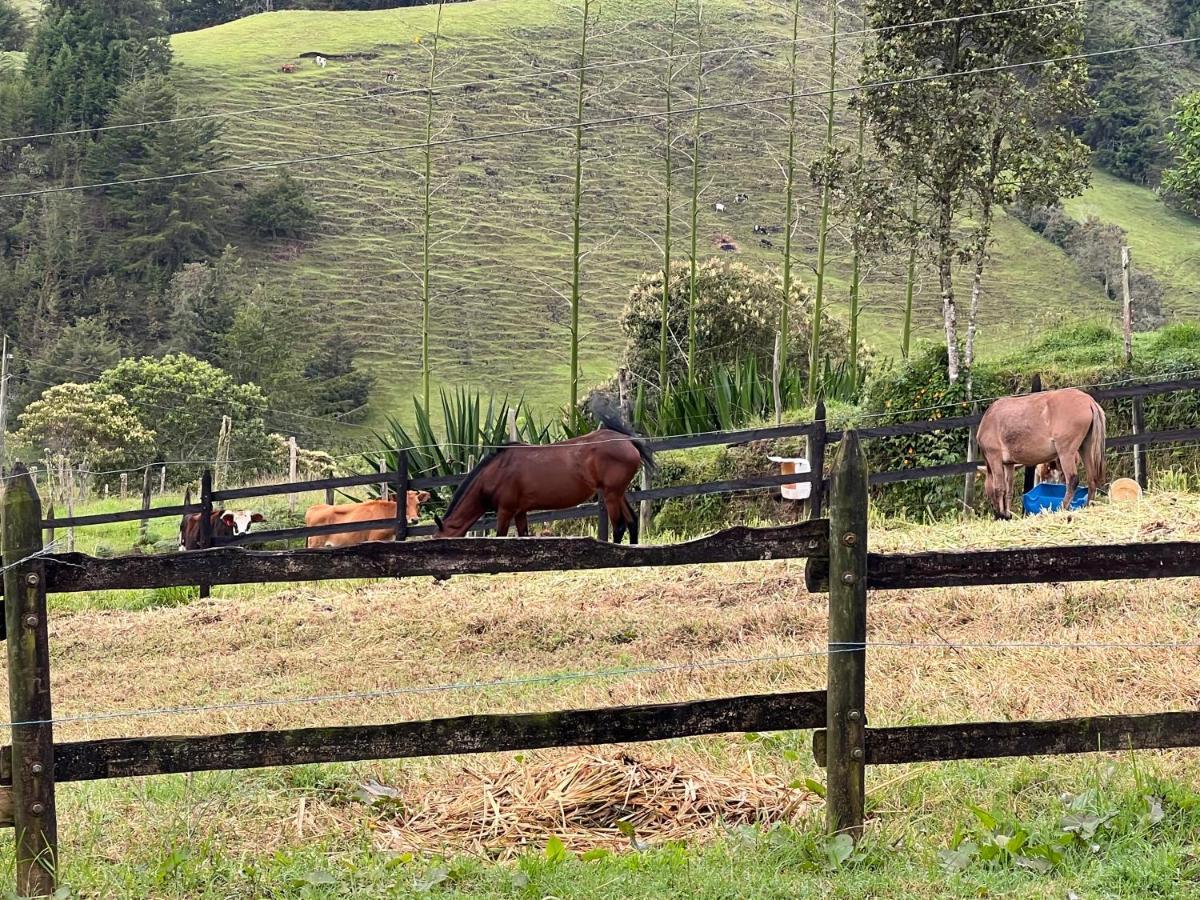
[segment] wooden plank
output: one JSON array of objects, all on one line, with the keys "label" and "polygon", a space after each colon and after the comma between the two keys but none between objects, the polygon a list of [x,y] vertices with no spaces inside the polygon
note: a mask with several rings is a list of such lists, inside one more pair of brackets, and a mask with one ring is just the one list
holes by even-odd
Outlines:
[{"label": "wooden plank", "polygon": [[667,438],[645,439],[647,444],[653,452],[666,451],[698,447],[741,444],[750,442],[804,436],[813,430],[813,424],[795,424],[791,425],[774,426],[708,434],[677,436]]},{"label": "wooden plank", "polygon": [[1096,389],[1084,389],[1098,400],[1103,400],[1149,396],[1188,390],[1200,390],[1200,379],[1177,379],[1161,382]]},{"label": "wooden plank", "polygon": [[936,466],[908,469],[903,469],[872,473],[869,478],[870,485],[875,485],[906,482],[930,478],[946,477],[965,474],[975,471],[979,463],[972,461],[943,464]]},{"label": "wooden plank", "polygon": [[1134,750],[1200,747],[1200,710],[1139,715],[1100,716],[1047,721],[990,722],[867,729],[867,764],[894,764],[914,762],[1082,753],[1102,751],[1120,752]]},{"label": "wooden plank", "polygon": [[344,548],[279,551],[253,551],[232,547],[168,554],[100,559],[77,553],[45,555],[51,591],[60,593],[125,588],[145,588],[192,584],[204,581],[213,584],[255,583],[422,576],[447,577],[470,574],[492,574],[522,571],[584,570],[636,566],[665,566],[796,558],[828,554],[827,521],[817,520],[772,528],[735,527],[698,539],[677,544],[632,546],[600,543],[589,538],[461,539],[412,542],[371,542]]},{"label": "wooden plank", "polygon": [[1200,542],[1163,542],[1156,543],[1017,548],[1002,550],[931,552],[908,554],[870,554],[868,558],[868,582],[871,589],[906,589],[984,585],[1116,580],[1132,580],[1200,576]]},{"label": "wooden plank", "polygon": [[1106,447],[1113,448],[1140,445],[1150,445],[1188,441],[1200,439],[1200,428],[1186,428],[1117,436],[1106,440]]},{"label": "wooden plank", "polygon": [[214,491],[211,496],[215,502],[292,493],[300,493],[374,484],[380,482],[378,473],[366,474],[322,479],[303,482],[286,483],[273,485],[263,485]]},{"label": "wooden plank", "polygon": [[864,758],[867,589],[867,475],[865,459],[855,430],[849,430],[840,444],[834,468],[829,499],[830,531],[828,627],[828,693],[826,723],[829,744],[826,807],[827,829],[831,834],[846,833],[857,841],[862,835],[865,806],[865,771]]},{"label": "wooden plank", "polygon": [[186,513],[199,511],[195,505],[174,505],[162,507],[153,507],[148,510],[137,509],[110,513],[45,519],[42,524],[43,528],[50,529],[68,527],[78,527],[102,524],[108,524],[146,519],[181,516]]},{"label": "wooden plank", "polygon": [[755,732],[815,728],[825,721],[825,691],[809,691],[734,697],[676,703],[532,713],[476,715],[379,725],[322,727],[274,731],[256,731],[207,736],[165,736],[58,743],[55,773],[60,781],[78,781],[201,771],[518,750],[661,740],[730,732]]}]

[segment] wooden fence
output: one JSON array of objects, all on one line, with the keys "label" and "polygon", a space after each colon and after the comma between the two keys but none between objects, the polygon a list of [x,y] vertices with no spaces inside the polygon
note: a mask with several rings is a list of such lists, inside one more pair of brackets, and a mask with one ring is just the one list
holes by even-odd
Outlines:
[{"label": "wooden fence", "polygon": [[[1192,746],[1200,746],[1200,711],[1029,722],[973,723],[871,728],[866,719],[867,590],[1091,580],[1200,576],[1200,543],[1133,544],[882,555],[869,553],[867,523],[868,478],[857,432],[844,434],[832,477],[829,518],[772,528],[733,528],[705,538],[673,545],[627,547],[577,537],[371,543],[340,549],[261,551],[224,547],[186,553],[108,558],[42,552],[40,500],[28,474],[9,481],[3,501],[2,543],[10,689],[11,745],[0,750],[0,821],[15,826],[18,891],[26,895],[52,892],[58,860],[55,785],[62,782],[198,771],[655,740],[729,732],[814,729],[814,755],[828,772],[827,814],[830,830],[859,835],[864,818],[864,766],[931,760]],[[53,737],[46,593],[185,585],[470,574],[775,560],[806,557],[806,588],[829,593],[828,674],[826,690],[703,699],[689,702],[509,715],[477,715],[421,721],[192,736],[160,736],[55,743]]]},{"label": "wooden fence", "polygon": [[[768,475],[630,491],[627,495],[632,503],[725,493],[803,483],[811,484],[810,518],[821,518],[829,481],[824,472],[827,447],[842,441],[842,431],[827,429],[824,403],[819,401],[812,423],[646,440],[654,452],[710,446],[732,446],[756,441],[807,438],[812,471],[806,474]],[[399,497],[409,490],[431,490],[457,486],[465,475],[408,477],[406,454],[400,453],[394,470],[297,482],[213,490],[210,479],[202,479],[199,504],[165,506],[102,514],[49,518],[42,523],[51,536],[55,529],[178,516],[252,498],[325,491],[327,502],[333,502],[334,491],[371,485],[385,485]],[[1142,430],[1141,402],[1144,397],[1200,389],[1200,379],[1181,379],[1091,390],[1098,400],[1131,399],[1134,405],[1134,434],[1110,436],[1105,445],[1110,449],[1133,447],[1138,461],[1137,476],[1145,490],[1149,472],[1145,451],[1150,446],[1200,440],[1200,427],[1149,432]],[[433,525],[408,526],[402,504],[398,504],[396,518],[322,526],[262,530],[220,541],[221,545],[256,544],[285,540],[303,540],[310,536],[393,528],[398,539],[432,534]],[[982,414],[967,415],[858,428],[860,439],[892,438],[975,427]],[[976,471],[977,461],[964,461],[931,466],[871,472],[871,486],[966,475]],[[598,517],[603,535],[606,523],[601,504],[591,503],[574,508],[530,515],[529,522],[541,523]],[[479,531],[494,530],[494,520],[489,518],[479,524]],[[1032,468],[1026,472],[1026,491],[1032,486]],[[1035,376],[1033,390],[1040,390],[1040,379]]]}]

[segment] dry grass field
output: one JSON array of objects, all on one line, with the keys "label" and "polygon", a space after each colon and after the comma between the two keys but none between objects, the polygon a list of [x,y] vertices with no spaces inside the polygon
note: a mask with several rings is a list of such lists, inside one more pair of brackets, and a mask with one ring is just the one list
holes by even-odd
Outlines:
[{"label": "dry grass field", "polygon": [[[1194,791],[1196,752],[890,767],[868,771],[871,823],[865,851],[835,865],[822,863],[820,769],[813,764],[808,733],[727,736],[622,747],[194,775],[60,787],[64,880],[82,896],[406,896],[430,891],[492,896],[661,896],[677,863],[692,872],[702,896],[772,896],[775,883],[797,893],[897,896],[942,873],[939,855],[973,819],[969,807],[1002,808],[1036,822],[1060,815],[1064,795],[1094,790],[1117,805],[1160,802],[1168,805],[1158,833],[1123,834],[1044,873],[980,862],[944,880],[944,895],[1066,896],[1064,888],[1091,884],[1090,896],[1128,896],[1194,857],[1200,802]],[[130,595],[74,598],[51,621],[57,739],[230,731],[663,701],[765,691],[818,689],[824,685],[825,597],[804,592],[801,561],[686,568],[322,585],[219,589],[205,602],[164,594],[160,606]],[[1063,644],[1195,642],[1200,600],[1194,579],[874,593],[870,601],[868,718],[874,725],[1194,709],[1200,700],[1200,650],[1064,648]],[[1110,506],[1007,523],[975,522],[926,526],[873,522],[874,550],[1109,541],[1200,540],[1200,498],[1158,493],[1129,508]],[[290,703],[300,697],[394,691],[376,699]],[[172,714],[87,719],[97,713],[208,706]],[[637,852],[618,818],[635,822]],[[999,643],[1051,644],[1046,647],[983,647]]]}]

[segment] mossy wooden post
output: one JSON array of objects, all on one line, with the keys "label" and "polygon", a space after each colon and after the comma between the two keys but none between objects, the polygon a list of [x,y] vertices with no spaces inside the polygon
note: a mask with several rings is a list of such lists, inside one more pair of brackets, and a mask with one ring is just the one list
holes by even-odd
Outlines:
[{"label": "mossy wooden post", "polygon": [[864,816],[866,611],[867,591],[867,472],[857,432],[849,429],[843,437],[833,471],[830,498],[830,552],[827,710],[826,714],[827,824],[830,833],[848,833],[856,840],[861,836]]},{"label": "mossy wooden post", "polygon": [[[1026,466],[1024,469],[1024,476],[1023,493],[1027,493],[1033,489],[1035,478],[1036,466]],[[1037,393],[1042,391],[1042,386],[1040,374],[1035,373],[1032,378],[1030,393]]]},{"label": "mossy wooden post", "polygon": [[400,541],[406,540],[408,535],[407,497],[409,482],[407,454],[403,448],[398,448],[395,475],[395,491],[396,501],[394,539]]},{"label": "mossy wooden post", "polygon": [[827,438],[826,410],[823,399],[818,398],[814,413],[814,429],[809,440],[809,459],[812,478],[810,494],[810,519],[820,519],[823,511],[824,477],[824,463]]},{"label": "mossy wooden post", "polygon": [[[200,516],[199,527],[200,547],[205,549],[212,546],[213,509],[212,486],[212,471],[206,469],[202,474],[200,488]],[[210,597],[210,585],[203,582],[199,586],[199,597],[202,599]]]},{"label": "mossy wooden post", "polygon": [[10,705],[10,721],[16,723],[11,728],[11,761],[13,812],[16,842],[16,887],[18,896],[45,896],[54,892],[57,851],[52,719],[46,613],[45,563],[41,558],[29,559],[42,551],[40,500],[25,466],[17,464],[4,492],[1,516],[2,554],[7,566],[4,576]]},{"label": "mossy wooden post", "polygon": [[[141,508],[144,513],[148,513],[151,507],[151,479],[150,468],[146,467],[143,471],[143,482],[141,500]],[[149,516],[139,520],[139,544],[144,546],[149,544]]]}]

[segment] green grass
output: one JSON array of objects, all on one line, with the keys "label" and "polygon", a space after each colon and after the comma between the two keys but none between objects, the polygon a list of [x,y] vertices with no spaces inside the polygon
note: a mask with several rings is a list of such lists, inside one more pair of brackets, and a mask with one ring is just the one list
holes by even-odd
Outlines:
[{"label": "green grass", "polygon": [[1129,183],[1098,171],[1093,173],[1092,185],[1082,196],[1066,203],[1066,209],[1076,220],[1094,216],[1107,223],[1118,225],[1126,231],[1131,251],[1132,266],[1149,272],[1165,286],[1165,309],[1173,319],[1195,321],[1200,315],[1200,227],[1200,221],[1169,208],[1150,189]]},{"label": "green grass", "polygon": [[[441,41],[447,67],[437,99],[438,137],[466,141],[435,150],[435,225],[441,240],[433,254],[433,360],[436,384],[464,384],[525,396],[545,409],[562,405],[568,393],[567,304],[560,295],[570,277],[570,130],[484,141],[488,133],[571,122],[572,75],[550,73],[573,66],[578,12],[550,0],[480,0],[446,7]],[[416,39],[430,34],[435,10],[424,7],[360,13],[288,12],[261,15],[173,38],[179,84],[204,109],[239,109],[340,99],[346,102],[231,118],[224,138],[235,162],[254,162],[416,144],[423,139],[424,108],[420,91],[427,59]],[[336,321],[353,334],[381,375],[373,412],[409,413],[408,399],[419,384],[420,206],[419,151],[415,149],[296,166],[320,204],[318,235],[301,244],[262,245],[240,239],[252,276],[275,284],[325,327]],[[637,273],[660,265],[654,243],[661,230],[661,124],[649,121],[587,131],[584,198],[583,365],[585,384],[610,377],[623,343],[617,321]],[[776,161],[785,136],[775,109],[765,106],[707,112],[700,232],[704,253],[717,253],[716,237],[732,237],[743,260],[777,270],[781,240],[766,248],[753,226],[782,224],[783,181]],[[1046,313],[1101,310],[1102,294],[1056,249],[1014,222],[1002,218],[981,316],[980,352],[1007,350],[1036,330]],[[706,5],[712,46],[774,45],[710,58],[705,100],[720,103],[784,93],[787,75],[781,42],[791,27],[785,9],[717,0]],[[603,35],[590,42],[589,54],[598,66],[659,55],[671,6],[664,0],[623,0],[605,5]],[[652,62],[598,70],[587,116],[596,120],[662,108],[662,62]],[[887,355],[896,354],[902,307],[902,259],[871,260],[863,295],[862,333]],[[795,247],[802,274],[810,269],[816,247],[817,193],[800,179],[800,228]],[[839,233],[832,242],[827,301],[835,316],[847,314],[849,249]],[[940,301],[932,273],[924,273],[917,295],[916,336],[936,337],[941,327]],[[824,136],[817,108],[801,104],[798,150],[803,165],[817,153]],[[677,80],[678,129],[686,131],[691,70],[684,66]],[[823,78],[818,39],[802,53],[804,84]],[[683,191],[676,195],[676,255],[686,247],[687,200]],[[319,69],[299,53],[364,54]],[[814,3],[808,14],[809,37],[823,34],[824,5]],[[278,72],[288,60],[301,63],[294,75]],[[688,165],[686,140],[680,137],[679,165]],[[387,70],[400,72],[397,82],[384,85]],[[382,88],[401,93],[388,97],[366,93]],[[248,185],[270,173],[248,173]]]}]

